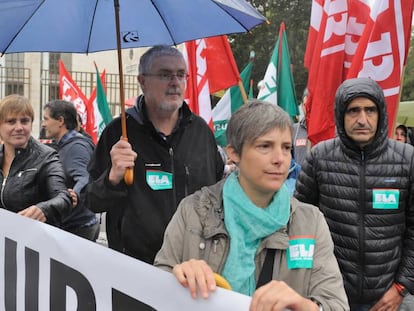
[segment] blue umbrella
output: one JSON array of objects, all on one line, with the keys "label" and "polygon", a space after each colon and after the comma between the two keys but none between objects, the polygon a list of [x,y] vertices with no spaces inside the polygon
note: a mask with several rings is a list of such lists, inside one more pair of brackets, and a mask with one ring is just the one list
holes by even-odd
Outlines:
[{"label": "blue umbrella", "polygon": [[151,46],[160,44],[175,45],[186,41],[218,35],[246,32],[256,25],[263,23],[266,19],[244,0],[0,0],[0,53],[33,52],[53,52],[86,53],[117,49],[119,73],[121,112],[122,138],[127,139],[126,128],[122,57],[120,48],[129,48]]},{"label": "blue umbrella", "polygon": [[245,32],[265,21],[264,17],[260,14],[245,0],[91,0],[0,0],[0,53],[29,52],[59,52],[86,53],[117,49],[117,41],[115,13],[115,8],[119,3],[119,24],[122,48],[127,48],[151,46],[159,44],[174,45],[187,41],[217,35]]}]

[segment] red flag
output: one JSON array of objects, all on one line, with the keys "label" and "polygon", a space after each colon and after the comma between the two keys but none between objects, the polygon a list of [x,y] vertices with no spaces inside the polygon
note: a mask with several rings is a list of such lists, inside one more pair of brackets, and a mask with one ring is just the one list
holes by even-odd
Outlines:
[{"label": "red flag", "polygon": [[[397,103],[403,64],[406,58],[414,0],[380,0],[371,2],[356,0],[337,0],[333,2],[326,0],[313,0],[311,21],[305,58],[305,64],[309,71],[308,86],[309,94],[306,107],[307,113],[306,117],[309,137],[313,144],[334,136],[334,99],[337,87],[347,78],[359,76],[369,76],[378,82],[383,88],[385,92],[390,121],[392,123],[395,117]],[[389,70],[393,66],[393,72],[389,77],[379,69],[387,66]],[[392,60],[392,65],[388,66],[388,59]],[[389,93],[394,93],[394,98],[389,97]]]},{"label": "red flag", "polygon": [[185,95],[191,110],[196,114],[201,116],[210,126],[213,129],[211,114],[211,107],[210,94],[237,84],[240,78],[239,72],[226,36],[218,36],[209,38],[190,41],[185,43],[184,55],[187,61],[188,70],[190,77],[187,84]]},{"label": "red flag", "polygon": [[75,106],[77,111],[80,115],[85,126],[85,131],[93,138],[96,142],[96,137],[94,139],[94,135],[96,136],[96,132],[94,130],[94,125],[95,123],[93,111],[93,106],[91,106],[89,101],[77,85],[73,80],[71,76],[66,69],[62,61],[59,59],[59,75],[60,73],[59,82],[60,87],[59,92],[59,97],[64,100],[72,102]]},{"label": "red flag", "polygon": [[335,132],[333,101],[334,95],[337,88],[343,79],[343,66],[345,50],[345,38],[347,19],[347,0],[333,2],[321,0],[313,0],[311,22],[305,58],[309,73],[307,86],[309,93],[306,105],[306,113],[308,136],[312,143],[315,144],[320,141],[333,137]]},{"label": "red flag", "polygon": [[382,0],[373,2],[370,14],[354,56],[351,67],[346,78],[361,77],[369,77],[378,82],[384,92],[387,105],[387,109],[389,120],[389,135],[392,135],[397,112],[400,95],[401,81],[410,43],[411,28],[414,0],[398,0],[390,1]]},{"label": "red flag", "polygon": [[210,90],[210,94],[226,89],[239,83],[240,77],[239,71],[230,46],[227,36],[223,35],[222,36],[210,37],[205,39],[205,50],[208,70],[207,72]]}]

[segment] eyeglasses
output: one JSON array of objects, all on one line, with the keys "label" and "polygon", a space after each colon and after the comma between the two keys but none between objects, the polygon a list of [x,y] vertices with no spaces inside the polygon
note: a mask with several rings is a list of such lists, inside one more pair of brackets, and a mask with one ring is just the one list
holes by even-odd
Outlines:
[{"label": "eyeglasses", "polygon": [[152,74],[142,74],[145,76],[155,77],[162,81],[169,82],[173,80],[175,77],[180,82],[187,81],[189,77],[189,76],[187,73],[181,72],[175,74],[167,72],[162,72],[164,73]]}]

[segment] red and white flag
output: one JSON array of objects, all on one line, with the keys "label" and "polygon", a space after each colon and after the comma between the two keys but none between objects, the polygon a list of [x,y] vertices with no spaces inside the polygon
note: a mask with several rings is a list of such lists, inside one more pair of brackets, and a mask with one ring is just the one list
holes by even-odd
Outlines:
[{"label": "red and white flag", "polygon": [[186,59],[188,70],[190,77],[187,83],[185,97],[190,108],[194,113],[202,117],[209,125],[213,130],[210,94],[237,84],[240,79],[239,72],[230,46],[226,36],[217,36],[215,37],[206,38],[186,42],[183,53]]},{"label": "red and white flag", "polygon": [[401,88],[401,81],[410,43],[413,8],[414,0],[376,0],[371,5],[371,11],[353,58],[351,66],[346,78],[361,77],[369,77],[378,82],[384,92],[387,105],[387,109],[389,121],[389,135],[392,135],[396,118],[400,96]]},{"label": "red and white flag", "polygon": [[94,115],[93,111],[93,107],[90,102],[74,81],[61,60],[59,60],[59,86],[60,84],[59,94],[59,98],[73,103],[77,111],[80,115],[82,119],[84,126],[86,132],[93,137],[93,135],[96,135],[96,131],[94,131],[95,125]]},{"label": "red and white flag", "polygon": [[411,20],[414,0],[379,0],[375,1],[359,0],[313,0],[311,20],[305,57],[305,65],[309,70],[308,85],[309,95],[306,103],[308,135],[313,144],[326,139],[334,137],[335,130],[334,111],[334,99],[337,87],[346,79],[359,76],[370,77],[378,82],[385,91],[391,130],[397,107],[403,67],[406,58],[409,38],[411,29]]}]

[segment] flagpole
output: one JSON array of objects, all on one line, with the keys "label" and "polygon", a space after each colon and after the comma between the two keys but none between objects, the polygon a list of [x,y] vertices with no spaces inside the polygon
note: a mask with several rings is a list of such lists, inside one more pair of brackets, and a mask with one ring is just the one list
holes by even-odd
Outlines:
[{"label": "flagpole", "polygon": [[[118,62],[120,95],[121,119],[121,125],[122,139],[126,141],[128,140],[127,135],[126,125],[125,106],[124,86],[123,75],[123,69],[121,48],[120,33],[119,5],[119,0],[114,0],[115,22],[116,26],[117,46]],[[132,168],[127,168],[124,175],[124,182],[128,185],[132,185],[134,177]]]},{"label": "flagpole", "polygon": [[238,80],[238,85],[243,99],[243,103],[246,104],[247,104],[248,98],[244,87],[241,79]]},{"label": "flagpole", "polygon": [[[248,101],[248,97],[242,81],[241,79],[238,80],[238,84],[242,97],[244,105],[245,103],[246,105]],[[253,61],[253,60],[255,56],[255,52],[253,51],[251,51],[249,57],[249,61]]]}]

